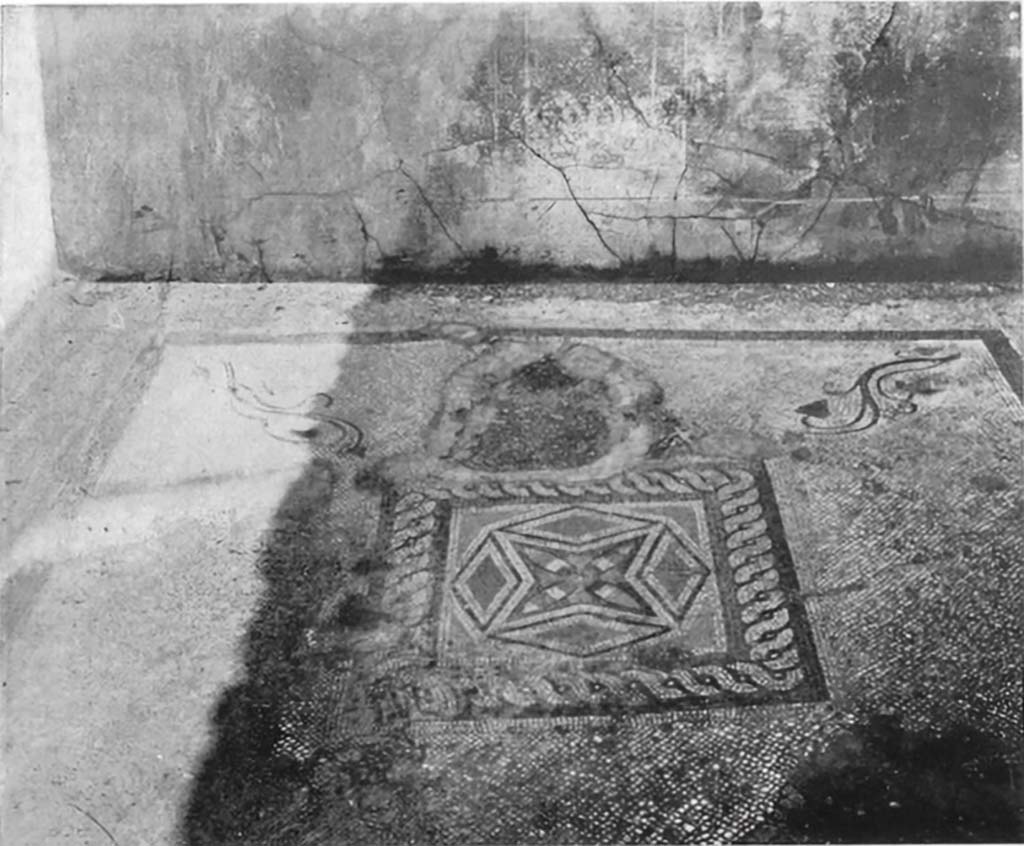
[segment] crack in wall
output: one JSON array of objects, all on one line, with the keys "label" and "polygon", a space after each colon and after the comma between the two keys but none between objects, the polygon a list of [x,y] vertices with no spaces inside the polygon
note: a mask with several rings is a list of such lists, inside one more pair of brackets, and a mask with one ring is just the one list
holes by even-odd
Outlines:
[{"label": "crack in wall", "polygon": [[287,29],[296,39],[305,44],[325,51],[352,65],[372,79],[377,86],[384,86],[392,83],[381,72],[349,54],[349,52],[331,43],[316,38],[301,30],[296,24],[291,13],[285,13],[284,18]]},{"label": "crack in wall", "polygon": [[587,10],[583,8],[580,12],[583,31],[594,40],[596,59],[608,77],[607,89],[610,96],[615,97],[615,89],[611,82],[617,82],[623,97],[629,109],[646,128],[651,129],[652,125],[633,97],[629,86],[619,71],[619,64],[624,60],[624,56],[612,56],[606,48],[602,37]]},{"label": "crack in wall", "polygon": [[397,168],[398,172],[402,173],[413,185],[416,189],[425,206],[438,224],[443,233],[456,248],[460,254],[465,255],[466,251],[459,242],[452,234],[442,218],[435,208],[428,195],[420,184],[408,171],[405,167],[403,162],[399,161]]},{"label": "crack in wall", "polygon": [[361,274],[364,279],[368,277],[369,269],[367,258],[367,247],[371,243],[375,246],[381,259],[385,261],[390,258],[387,253],[383,250],[379,240],[369,231],[365,219],[358,206],[352,201],[353,211],[358,221],[363,242],[361,253]]},{"label": "crack in wall", "polygon": [[519,136],[518,140],[520,144],[539,160],[559,173],[572,200],[586,222],[593,231],[601,244],[620,264],[624,263],[624,259],[617,251],[612,248],[603,235],[600,228],[594,221],[576,194],[565,170],[542,154],[523,138]]}]

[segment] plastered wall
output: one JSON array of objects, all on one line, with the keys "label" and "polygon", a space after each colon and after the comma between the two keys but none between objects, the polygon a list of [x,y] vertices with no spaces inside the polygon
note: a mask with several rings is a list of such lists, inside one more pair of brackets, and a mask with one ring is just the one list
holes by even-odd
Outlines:
[{"label": "plastered wall", "polygon": [[882,257],[942,256],[974,249],[1017,249],[1020,225],[1019,9],[1013,4],[587,4],[583,5],[142,7],[39,9],[39,27],[56,230],[61,263],[71,272],[93,277],[246,280],[357,277],[380,267],[436,267],[484,255],[530,264],[618,266],[655,259],[679,264],[704,259],[783,262],[864,261]]},{"label": "plastered wall", "polygon": [[2,41],[2,105],[0,109],[0,266],[0,323],[9,324],[42,287],[50,283],[56,272],[54,233],[50,204],[50,179],[44,123],[43,97],[36,37],[35,10],[28,7],[5,7],[0,12],[0,37]]}]

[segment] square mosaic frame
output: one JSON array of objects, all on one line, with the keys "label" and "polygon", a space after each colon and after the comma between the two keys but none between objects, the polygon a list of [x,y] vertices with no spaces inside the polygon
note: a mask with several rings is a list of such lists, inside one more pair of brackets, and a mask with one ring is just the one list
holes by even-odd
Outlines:
[{"label": "square mosaic frame", "polygon": [[[764,465],[748,466],[718,463],[696,466],[638,469],[600,480],[564,484],[547,481],[479,481],[394,492],[385,505],[384,537],[390,569],[387,589],[389,614],[403,629],[414,654],[402,663],[416,718],[454,720],[488,717],[593,716],[615,713],[653,713],[730,706],[826,700],[828,692],[778,514],[770,480]],[[642,509],[698,501],[707,519],[710,558],[722,602],[727,648],[720,653],[670,661],[637,663],[634,655],[534,655],[460,655],[457,649],[446,651],[442,635],[451,616],[458,558],[449,554],[453,523],[465,509],[509,508],[551,505],[617,509],[625,502]]]}]

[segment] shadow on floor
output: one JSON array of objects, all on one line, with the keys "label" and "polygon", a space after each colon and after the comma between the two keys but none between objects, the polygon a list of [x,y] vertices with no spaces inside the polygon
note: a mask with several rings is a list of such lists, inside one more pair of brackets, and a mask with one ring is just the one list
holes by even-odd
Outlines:
[{"label": "shadow on floor", "polygon": [[[351,676],[348,697],[337,689],[352,659],[348,648],[373,630],[380,616],[374,606],[381,592],[384,563],[375,551],[375,528],[351,501],[378,502],[382,494],[366,470],[362,444],[334,444],[315,430],[309,432],[312,457],[277,509],[263,540],[258,566],[265,589],[244,641],[244,680],[224,691],[212,713],[212,743],[199,767],[181,822],[180,839],[190,846],[227,843],[276,844],[419,842],[431,840],[431,821],[421,806],[421,772],[399,697],[379,682],[367,687]],[[352,375],[373,364],[365,347],[354,346],[339,363],[338,379],[323,392],[333,398],[350,398],[358,388]],[[310,631],[332,632],[329,648],[311,647]]]},{"label": "shadow on floor", "polygon": [[898,717],[874,715],[822,752],[806,760],[782,795],[773,819],[753,833],[745,842],[818,843],[1020,842],[1024,837],[1024,774],[1020,766],[1007,763],[1001,742],[963,724],[942,733],[906,731]]}]

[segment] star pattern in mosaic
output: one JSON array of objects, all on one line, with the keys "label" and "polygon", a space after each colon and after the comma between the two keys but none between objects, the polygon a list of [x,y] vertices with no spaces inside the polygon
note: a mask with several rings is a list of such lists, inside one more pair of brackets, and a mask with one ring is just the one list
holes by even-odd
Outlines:
[{"label": "star pattern in mosaic", "polygon": [[687,519],[676,520],[662,514],[656,519],[606,507],[582,506],[546,506],[536,510],[529,518],[502,522],[484,530],[453,579],[453,595],[474,626],[487,637],[579,657],[591,656],[670,632],[679,623],[712,570],[694,530],[701,518],[699,502],[684,504]]}]

